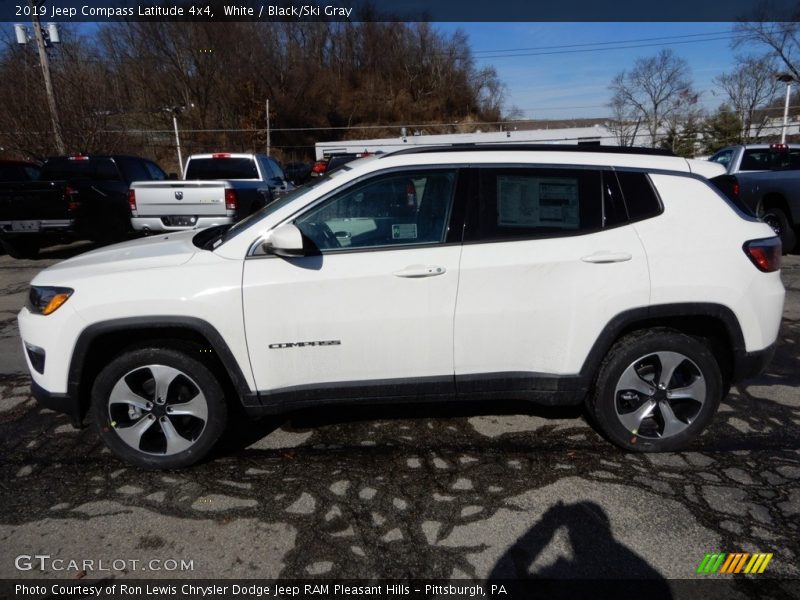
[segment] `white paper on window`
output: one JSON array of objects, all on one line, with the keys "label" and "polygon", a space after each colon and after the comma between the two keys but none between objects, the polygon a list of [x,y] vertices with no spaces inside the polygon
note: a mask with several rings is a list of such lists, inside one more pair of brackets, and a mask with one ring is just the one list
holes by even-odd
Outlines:
[{"label": "white paper on window", "polygon": [[534,177],[524,176],[498,176],[497,184],[498,226],[507,227],[537,227],[571,229],[579,229],[578,189],[578,182],[576,178]]}]

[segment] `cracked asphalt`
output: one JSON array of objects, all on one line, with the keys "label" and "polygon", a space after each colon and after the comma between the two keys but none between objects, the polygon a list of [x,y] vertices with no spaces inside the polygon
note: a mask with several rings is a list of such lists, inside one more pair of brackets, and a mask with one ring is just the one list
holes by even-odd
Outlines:
[{"label": "cracked asphalt", "polygon": [[[40,269],[77,251],[71,247],[46,251],[39,261],[16,261],[0,255],[0,578],[76,578],[84,573],[53,568],[17,570],[16,556],[46,554],[54,558],[127,561],[113,577],[404,578],[485,579],[489,577],[648,578],[691,579],[706,552],[768,552],[774,555],[764,576],[788,580],[800,576],[800,256],[785,257],[783,275],[788,297],[776,358],[765,374],[732,389],[708,431],[686,452],[655,455],[627,454],[608,444],[587,425],[579,410],[546,409],[517,404],[445,405],[307,410],[286,416],[236,424],[213,458],[193,468],[176,472],[145,472],[124,465],[109,455],[92,429],[75,430],[64,416],[37,407],[31,398],[14,320],[31,278]],[[190,571],[140,570],[152,559],[192,561]]]}]

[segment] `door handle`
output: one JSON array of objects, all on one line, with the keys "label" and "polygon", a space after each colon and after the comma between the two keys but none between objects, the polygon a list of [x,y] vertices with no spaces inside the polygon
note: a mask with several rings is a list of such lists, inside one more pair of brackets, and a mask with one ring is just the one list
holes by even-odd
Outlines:
[{"label": "door handle", "polygon": [[412,265],[401,270],[393,272],[394,276],[408,278],[418,278],[438,276],[443,274],[447,271],[444,267],[436,266]]},{"label": "door handle", "polygon": [[632,259],[632,255],[630,253],[622,252],[598,252],[596,253],[582,257],[581,260],[588,263],[600,264],[622,262],[628,261]]}]

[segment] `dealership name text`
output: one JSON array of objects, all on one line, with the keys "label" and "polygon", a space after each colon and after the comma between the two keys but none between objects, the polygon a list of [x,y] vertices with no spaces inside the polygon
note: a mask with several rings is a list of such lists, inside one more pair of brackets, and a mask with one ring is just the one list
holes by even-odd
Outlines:
[{"label": "dealership name text", "polygon": [[[403,584],[369,585],[319,584],[289,585],[227,584],[223,585],[163,584],[132,585],[123,583],[94,586],[81,584],[68,585],[61,583],[48,585],[37,585],[15,584],[15,595],[34,595],[73,596],[130,595],[180,595],[195,598],[210,596],[240,595],[250,597],[274,596],[281,597],[306,595],[341,596],[409,595],[412,591],[410,586]],[[426,584],[412,590],[417,593],[474,597],[487,595],[487,590],[481,585],[464,586],[451,584],[437,585]],[[489,590],[491,596],[508,594],[503,585],[491,585]]]}]

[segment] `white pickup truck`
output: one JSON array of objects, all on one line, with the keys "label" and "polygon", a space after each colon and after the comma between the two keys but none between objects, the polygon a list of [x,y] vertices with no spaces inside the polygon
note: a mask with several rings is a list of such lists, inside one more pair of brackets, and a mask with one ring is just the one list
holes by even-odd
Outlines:
[{"label": "white pickup truck", "polygon": [[186,163],[183,181],[171,181],[135,182],[131,184],[128,197],[132,216],[131,223],[134,230],[144,233],[166,232],[228,224],[235,222],[255,212],[268,204],[276,197],[294,188],[287,180],[279,164],[267,155],[231,153],[193,154]]}]

